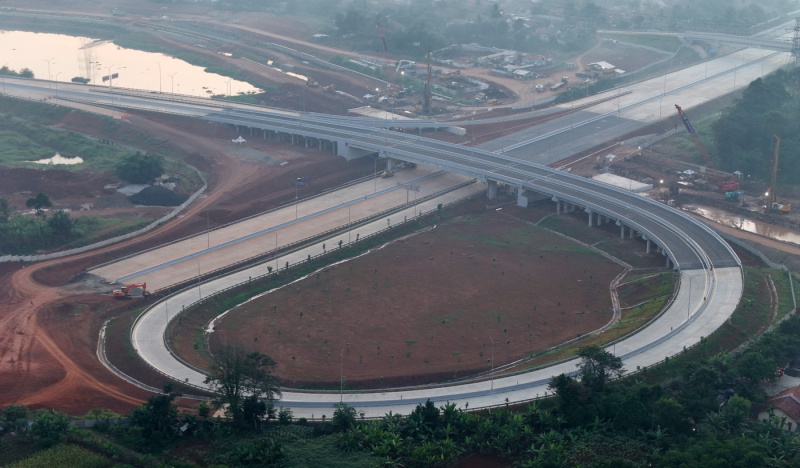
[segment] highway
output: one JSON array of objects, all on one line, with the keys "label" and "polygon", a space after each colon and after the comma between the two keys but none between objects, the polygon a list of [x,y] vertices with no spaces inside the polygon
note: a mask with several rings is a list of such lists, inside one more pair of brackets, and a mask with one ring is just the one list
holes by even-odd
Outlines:
[{"label": "highway", "polygon": [[[485,182],[508,184],[519,189],[521,202],[528,194],[539,194],[582,207],[593,222],[600,214],[637,231],[662,248],[674,267],[680,270],[683,282],[701,278],[702,288],[695,285],[695,294],[682,287],[669,308],[659,319],[635,335],[613,346],[614,352],[622,355],[629,370],[654,364],[696,343],[726,320],[734,310],[743,290],[739,260],[727,244],[705,225],[671,208],[635,194],[543,166],[524,158],[446,143],[409,134],[364,126],[347,119],[335,118],[315,119],[298,113],[256,109],[186,98],[176,102],[147,92],[118,94],[112,90],[61,84],[58,97],[94,105],[101,104],[186,114],[235,125],[266,137],[266,130],[278,131],[308,139],[322,139],[335,142],[339,154],[356,150],[365,154],[373,152],[477,178]],[[315,393],[285,392],[279,404],[291,407],[297,417],[317,417],[332,414],[331,405],[341,399],[354,405],[368,416],[380,416],[389,410],[406,413],[417,403],[429,398],[439,403],[449,400],[471,408],[521,401],[545,394],[547,381],[553,374],[575,371],[575,361],[568,361],[557,366],[521,375],[434,389],[421,389],[373,393]],[[232,275],[175,295],[151,308],[137,323],[132,333],[133,344],[146,361],[163,372],[194,385],[203,386],[204,375],[178,362],[163,345],[163,333],[167,322],[180,308],[244,279]],[[11,88],[28,96],[55,97],[47,83],[7,79],[2,84],[4,94]],[[565,128],[562,121],[558,136],[569,139],[569,133],[576,125]],[[588,132],[596,121],[584,117],[581,131]],[[644,104],[653,101],[653,96],[638,96]],[[632,102],[624,107],[629,113],[638,107]],[[569,148],[562,147],[561,158],[570,155]]]}]

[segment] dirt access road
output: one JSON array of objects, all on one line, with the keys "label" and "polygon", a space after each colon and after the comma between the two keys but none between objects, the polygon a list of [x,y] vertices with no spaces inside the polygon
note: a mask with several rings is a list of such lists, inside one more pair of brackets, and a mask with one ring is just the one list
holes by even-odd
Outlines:
[{"label": "dirt access road", "polygon": [[[229,143],[233,132],[223,127],[212,129],[208,123],[155,115],[138,115],[132,112],[124,129],[132,135],[150,135],[157,146],[167,146],[207,175],[209,185],[206,198],[201,197],[178,218],[162,227],[135,240],[120,243],[82,255],[24,266],[17,264],[0,264],[0,297],[6,298],[0,305],[0,398],[0,407],[13,403],[58,409],[73,414],[81,414],[93,408],[102,407],[123,412],[147,398],[146,392],[127,384],[106,370],[95,357],[98,332],[104,321],[141,304],[114,301],[106,294],[111,286],[93,290],[73,280],[87,267],[201,231],[211,222],[212,227],[291,201],[295,195],[291,181],[303,174],[313,179],[312,190],[319,191],[373,171],[373,164],[350,163],[329,154],[265,142],[256,142],[247,149],[254,154],[260,150],[272,158],[273,165],[242,156],[242,151]],[[59,124],[64,128],[91,134],[98,131],[89,127],[89,120],[73,118]]]}]

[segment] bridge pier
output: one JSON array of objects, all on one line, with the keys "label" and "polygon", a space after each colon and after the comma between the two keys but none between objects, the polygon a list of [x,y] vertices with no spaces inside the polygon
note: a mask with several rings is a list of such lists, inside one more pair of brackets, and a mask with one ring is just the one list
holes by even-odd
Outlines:
[{"label": "bridge pier", "polygon": [[497,196],[497,181],[493,180],[487,180],[487,199],[490,200],[495,200]]},{"label": "bridge pier", "polygon": [[649,254],[650,254],[651,250],[651,243],[650,239],[646,239],[646,253]]},{"label": "bridge pier", "polygon": [[594,214],[592,210],[588,208],[587,207],[585,211],[588,213],[588,225],[589,227],[593,227],[593,214]]}]

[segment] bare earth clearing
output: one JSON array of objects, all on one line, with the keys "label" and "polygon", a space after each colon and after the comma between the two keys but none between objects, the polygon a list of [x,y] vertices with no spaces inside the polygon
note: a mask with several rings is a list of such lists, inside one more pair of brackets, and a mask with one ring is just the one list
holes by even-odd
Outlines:
[{"label": "bare earth clearing", "polygon": [[276,371],[289,386],[338,383],[341,364],[348,387],[409,385],[445,380],[489,370],[494,339],[494,366],[503,365],[601,327],[612,318],[609,284],[623,267],[578,244],[514,218],[492,211],[457,219],[394,242],[358,258],[326,268],[316,274],[247,303],[225,316],[211,337],[212,351],[225,344],[238,343],[270,355],[279,363]]}]

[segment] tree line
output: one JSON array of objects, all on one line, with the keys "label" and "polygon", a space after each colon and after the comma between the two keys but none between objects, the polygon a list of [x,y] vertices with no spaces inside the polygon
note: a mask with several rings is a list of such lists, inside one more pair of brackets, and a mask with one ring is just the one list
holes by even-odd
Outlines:
[{"label": "tree line", "polygon": [[712,126],[717,167],[728,172],[738,171],[762,181],[770,181],[775,143],[774,134],[781,138],[779,161],[778,181],[783,184],[797,185],[797,171],[792,169],[800,166],[800,133],[796,124],[800,119],[800,98],[797,93],[800,88],[800,69],[793,68],[779,70],[765,77],[756,79],[743,91],[742,96],[735,104],[726,108]]},{"label": "tree line", "polygon": [[[406,416],[390,413],[377,420],[365,421],[357,409],[344,403],[335,404],[332,419],[310,424],[302,418],[296,421],[290,409],[274,407],[280,394],[272,358],[237,347],[225,347],[215,358],[207,381],[217,395],[209,403],[201,402],[196,413],[177,411],[174,401],[181,396],[169,386],[123,418],[98,410],[90,414],[98,423],[95,430],[107,435],[120,446],[150,455],[125,461],[133,466],[200,466],[249,466],[448,467],[467,454],[490,454],[524,468],[585,466],[600,467],[800,467],[800,437],[786,430],[785,420],[771,414],[763,421],[754,420],[751,404],[765,399],[759,383],[779,377],[778,368],[800,352],[800,318],[792,317],[739,352],[712,355],[681,365],[679,377],[666,382],[648,383],[635,377],[616,379],[626,373],[620,358],[594,345],[578,350],[577,376],[558,375],[548,385],[554,396],[522,407],[506,407],[470,413],[468,405],[421,403]],[[122,453],[118,447],[103,446],[86,433],[70,429],[67,417],[51,410],[32,413],[18,404],[5,408],[1,424],[9,431],[22,431],[32,441],[45,447],[67,440],[107,453]],[[196,448],[194,458],[175,458],[184,443]]]}]

